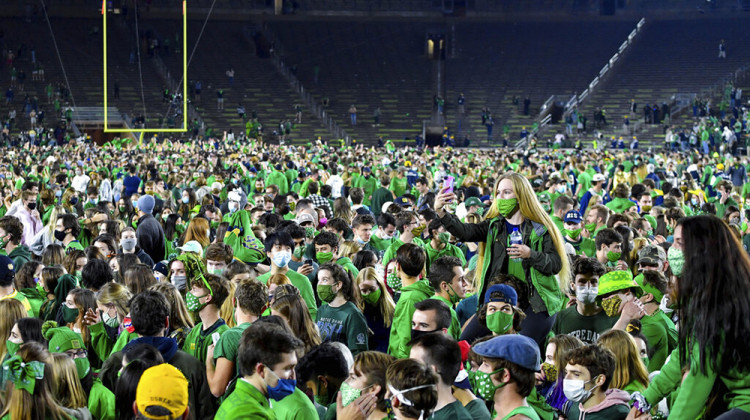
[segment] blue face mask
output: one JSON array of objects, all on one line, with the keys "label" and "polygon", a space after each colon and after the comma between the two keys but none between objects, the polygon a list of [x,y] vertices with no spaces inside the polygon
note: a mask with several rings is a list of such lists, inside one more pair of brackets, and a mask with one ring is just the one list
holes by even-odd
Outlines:
[{"label": "blue face mask", "polygon": [[[296,379],[285,379],[279,378],[278,383],[274,388],[266,384],[269,397],[276,401],[280,401],[284,398],[294,393],[296,386]],[[268,369],[275,376],[279,377],[269,369]]]}]

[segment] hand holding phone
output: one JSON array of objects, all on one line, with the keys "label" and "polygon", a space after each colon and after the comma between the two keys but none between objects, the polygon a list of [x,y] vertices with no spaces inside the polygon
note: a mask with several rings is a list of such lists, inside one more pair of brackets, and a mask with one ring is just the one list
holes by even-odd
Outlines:
[{"label": "hand holding phone", "polygon": [[443,192],[446,193],[453,193],[454,189],[454,183],[455,181],[453,176],[447,175],[444,179],[444,187]]}]

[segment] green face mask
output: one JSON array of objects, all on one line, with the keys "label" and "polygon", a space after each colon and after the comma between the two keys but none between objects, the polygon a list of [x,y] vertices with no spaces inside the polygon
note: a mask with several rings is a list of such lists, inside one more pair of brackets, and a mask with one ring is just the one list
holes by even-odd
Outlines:
[{"label": "green face mask", "polygon": [[211,221],[210,223],[210,227],[213,229],[217,229],[218,228],[220,223],[216,221]]},{"label": "green face mask", "polygon": [[551,206],[547,204],[543,204],[542,207],[545,212],[549,214],[551,209],[550,207]]},{"label": "green face mask", "polygon": [[63,318],[66,323],[74,323],[76,320],[78,316],[79,312],[78,308],[69,308],[67,305],[63,304],[62,306]]},{"label": "green face mask", "polygon": [[124,213],[126,211],[126,207],[124,206],[119,206],[119,211],[120,213]]},{"label": "green face mask", "polygon": [[362,296],[363,300],[368,304],[372,305],[372,306],[376,305],[380,298],[382,294],[382,290],[379,288],[365,295],[363,294]]},{"label": "green face mask", "polygon": [[294,251],[293,254],[293,256],[297,259],[302,259],[303,256],[305,251],[304,246],[297,246]]},{"label": "green face mask", "polygon": [[330,285],[318,284],[317,289],[317,293],[319,298],[324,302],[329,303],[333,301],[337,294],[333,292],[332,287],[334,286]]},{"label": "green face mask", "polygon": [[450,302],[454,305],[455,305],[460,302],[462,298],[456,293],[452,286],[448,285],[451,292],[451,294],[449,296]]},{"label": "green face mask", "polygon": [[388,275],[387,276],[386,280],[388,287],[389,287],[395,292],[396,292],[400,291],[402,284],[402,282],[399,276],[394,272]]},{"label": "green face mask", "polygon": [[615,262],[619,260],[621,256],[621,252],[617,252],[609,251],[607,253],[607,258],[609,262]]},{"label": "green face mask", "polygon": [[498,211],[503,217],[507,218],[511,216],[516,208],[518,204],[517,198],[503,199],[499,198],[495,200],[495,205]]},{"label": "green face mask", "polygon": [[316,231],[314,227],[305,227],[305,230],[306,238],[314,238],[315,236]]},{"label": "green face mask", "polygon": [[667,258],[673,274],[679,278],[682,274],[685,262],[683,251],[671,246],[667,254]]},{"label": "green face mask", "polygon": [[442,232],[438,234],[438,241],[444,244],[450,243],[449,242],[451,238],[451,234],[448,232]]},{"label": "green face mask", "polygon": [[511,313],[509,314],[501,311],[497,311],[493,313],[486,316],[486,320],[487,328],[495,334],[502,335],[506,333],[511,329],[513,321],[513,314]]},{"label": "green face mask", "polygon": [[44,287],[40,280],[39,282],[36,283],[36,289],[39,293],[42,296],[46,297],[47,293],[44,288]]},{"label": "green face mask", "polygon": [[496,391],[506,385],[505,382],[495,386],[491,378],[494,375],[505,370],[502,368],[490,373],[479,371],[475,371],[475,390],[476,394],[486,401],[493,401]]},{"label": "green face mask", "polygon": [[199,296],[195,296],[193,293],[189,292],[186,295],[186,304],[188,311],[194,312],[198,312],[204,308],[208,303],[200,303],[199,299],[204,297],[207,295]]},{"label": "green face mask", "polygon": [[644,365],[644,366],[648,367],[650,361],[649,357],[642,357],[641,359]]},{"label": "green face mask", "polygon": [[13,341],[7,340],[6,341],[6,347],[8,355],[11,356],[15,355],[18,350],[19,350],[20,346],[20,344],[12,342]]},{"label": "green face mask", "polygon": [[218,276],[222,276],[225,269],[213,268],[207,271],[211,274]]},{"label": "green face mask", "polygon": [[598,223],[588,223],[584,225],[585,229],[589,232],[592,233],[596,230],[597,224]]},{"label": "green face mask", "polygon": [[316,258],[319,264],[324,264],[332,260],[333,258],[333,253],[331,252],[317,252],[316,254]]},{"label": "green face mask", "polygon": [[566,235],[575,240],[576,239],[580,236],[582,229],[578,228],[579,229],[571,229],[573,230],[565,229],[565,231]]},{"label": "green face mask", "polygon": [[90,363],[87,357],[81,358],[75,358],[74,361],[79,379],[83,379],[89,374],[90,370]]}]

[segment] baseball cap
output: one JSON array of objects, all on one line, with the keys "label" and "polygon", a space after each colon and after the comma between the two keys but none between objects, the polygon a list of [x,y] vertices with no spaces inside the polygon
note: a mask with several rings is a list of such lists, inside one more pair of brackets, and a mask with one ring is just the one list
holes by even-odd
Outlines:
[{"label": "baseball cap", "polygon": [[662,247],[648,244],[644,246],[638,253],[638,257],[637,264],[643,263],[654,264],[662,264],[667,258],[666,253]]},{"label": "baseball cap", "polygon": [[153,271],[158,272],[167,277],[169,274],[168,261],[158,261],[153,267]]},{"label": "baseball cap", "polygon": [[411,202],[405,197],[401,196],[396,199],[395,203],[401,206],[402,207],[407,207],[411,206]]},{"label": "baseball cap", "polygon": [[9,257],[5,255],[0,255],[0,279],[10,279],[14,278],[15,274],[13,261]]},{"label": "baseball cap", "polygon": [[636,288],[640,294],[640,287],[633,279],[632,273],[630,271],[620,270],[608,272],[599,278],[598,297],[600,297],[615,292],[632,288]]},{"label": "baseball cap", "polygon": [[582,217],[580,213],[576,210],[569,210],[565,215],[563,219],[564,222],[576,223],[580,223],[582,221]]},{"label": "baseball cap", "polygon": [[479,198],[475,197],[470,197],[465,200],[465,205],[467,208],[473,206],[483,206],[482,202]]},{"label": "baseball cap", "polygon": [[298,225],[302,225],[304,223],[309,222],[315,224],[315,221],[312,215],[308,213],[300,213],[296,218],[295,220]]},{"label": "baseball cap", "polygon": [[362,171],[365,172],[371,172],[371,171],[370,167],[364,166],[366,167],[363,167]]},{"label": "baseball cap", "polygon": [[605,179],[604,175],[602,174],[597,173],[593,175],[592,180],[593,182],[597,182],[604,181]]},{"label": "baseball cap", "polygon": [[[504,284],[496,284],[486,289],[484,303],[495,302],[500,302],[509,303],[514,306],[517,306],[517,292],[511,286]],[[491,297],[494,292],[495,297]]]},{"label": "baseball cap", "polygon": [[478,355],[489,358],[502,359],[520,366],[526,369],[536,372],[540,370],[540,353],[538,344],[531,339],[525,336],[517,334],[507,334],[498,336],[473,346],[472,350]]},{"label": "baseball cap", "polygon": [[140,414],[149,419],[180,418],[188,408],[188,382],[184,375],[175,367],[167,363],[163,363],[145,370],[138,383],[135,401]]},{"label": "baseball cap", "polygon": [[203,249],[199,242],[195,241],[189,241],[182,246],[176,248],[184,252],[192,252],[202,256],[203,252]]}]

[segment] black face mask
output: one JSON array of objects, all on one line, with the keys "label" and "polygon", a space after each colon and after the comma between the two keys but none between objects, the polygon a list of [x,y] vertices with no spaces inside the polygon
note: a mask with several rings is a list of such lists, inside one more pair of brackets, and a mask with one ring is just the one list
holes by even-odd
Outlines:
[{"label": "black face mask", "polygon": [[28,203],[27,206],[30,209],[28,210],[32,210],[36,209],[36,207],[37,203],[35,202],[30,202],[32,203]]},{"label": "black face mask", "polygon": [[414,340],[418,338],[427,334],[433,333],[439,331],[437,329],[432,331],[425,331],[412,329],[411,332],[411,339]]},{"label": "black face mask", "polygon": [[70,201],[70,204],[74,206],[78,204],[78,198],[76,197],[71,197],[69,201]]},{"label": "black face mask", "polygon": [[54,230],[54,237],[59,241],[63,241],[66,236],[66,233],[63,231]]}]

